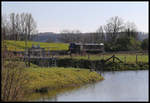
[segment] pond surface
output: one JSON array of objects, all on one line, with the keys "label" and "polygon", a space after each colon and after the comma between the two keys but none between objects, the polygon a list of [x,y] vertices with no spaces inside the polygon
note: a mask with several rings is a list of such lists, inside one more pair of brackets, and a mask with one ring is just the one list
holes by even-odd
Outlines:
[{"label": "pond surface", "polygon": [[[44,99],[44,101],[148,101],[148,96],[149,86],[148,82],[149,77],[148,70],[143,70],[145,71],[131,71],[113,72],[106,72],[101,75],[105,78],[105,80],[98,82],[94,84],[90,84],[85,86],[82,86],[81,88],[70,91],[63,93],[61,93],[50,99]],[[40,99],[40,101],[43,101],[43,99]]]}]

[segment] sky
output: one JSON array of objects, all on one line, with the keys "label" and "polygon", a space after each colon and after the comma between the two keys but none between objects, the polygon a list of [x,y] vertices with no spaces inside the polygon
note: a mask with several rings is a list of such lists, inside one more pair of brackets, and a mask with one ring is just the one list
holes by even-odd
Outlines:
[{"label": "sky", "polygon": [[37,24],[38,33],[39,32],[53,32],[58,33],[62,31],[63,30],[79,30],[82,32],[94,32],[98,29],[100,25],[105,25],[110,18],[116,16],[120,17],[121,18],[126,22],[133,22],[136,24],[138,31],[144,32],[148,32],[149,21],[148,16],[148,2],[2,2],[2,15],[8,15],[13,12],[16,13],[23,13],[21,12],[31,13],[33,17]]}]

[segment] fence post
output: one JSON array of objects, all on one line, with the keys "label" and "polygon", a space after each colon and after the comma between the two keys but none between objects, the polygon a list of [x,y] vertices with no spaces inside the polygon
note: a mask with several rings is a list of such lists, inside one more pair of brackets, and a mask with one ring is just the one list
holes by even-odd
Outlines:
[{"label": "fence post", "polygon": [[114,62],[115,54],[114,56],[113,54],[113,64]]},{"label": "fence post", "polygon": [[136,56],[136,65],[137,63],[138,59],[137,61],[138,57],[137,59],[137,53]]}]

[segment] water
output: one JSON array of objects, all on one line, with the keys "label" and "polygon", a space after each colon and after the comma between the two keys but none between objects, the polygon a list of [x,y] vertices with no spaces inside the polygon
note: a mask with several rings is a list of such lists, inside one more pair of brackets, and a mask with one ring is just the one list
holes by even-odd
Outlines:
[{"label": "water", "polygon": [[149,89],[148,79],[148,71],[147,70],[143,71],[132,71],[114,72],[107,72],[101,75],[106,79],[104,80],[94,84],[87,85],[75,90],[59,94],[53,98],[51,99],[47,99],[44,101],[148,101],[148,93]]}]

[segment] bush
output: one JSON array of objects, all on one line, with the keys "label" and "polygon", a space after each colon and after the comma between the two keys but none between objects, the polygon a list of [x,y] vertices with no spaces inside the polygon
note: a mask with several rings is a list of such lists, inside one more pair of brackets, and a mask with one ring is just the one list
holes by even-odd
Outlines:
[{"label": "bush", "polygon": [[24,92],[25,85],[27,84],[28,80],[24,71],[24,67],[25,67],[24,63],[21,63],[13,61],[5,61],[3,66],[2,67],[2,78],[1,85],[2,83],[1,88],[2,88],[1,97],[3,101],[16,101],[22,99]]},{"label": "bush", "polygon": [[148,40],[147,38],[143,40],[141,44],[141,48],[144,50],[148,50],[149,45]]}]

